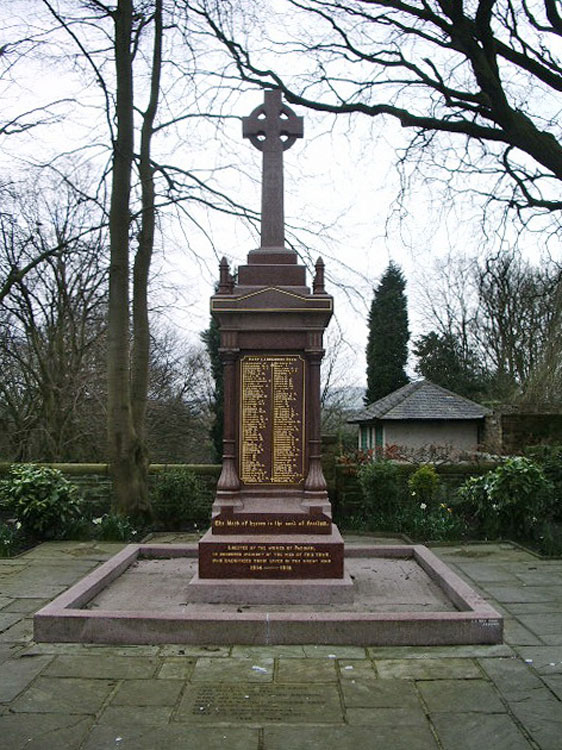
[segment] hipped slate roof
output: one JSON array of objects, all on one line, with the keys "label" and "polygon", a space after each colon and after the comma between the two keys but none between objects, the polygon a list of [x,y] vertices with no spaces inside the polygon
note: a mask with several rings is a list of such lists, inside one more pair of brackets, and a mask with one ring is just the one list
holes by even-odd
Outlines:
[{"label": "hipped slate roof", "polygon": [[347,421],[351,423],[358,423],[370,421],[375,419],[394,420],[466,420],[482,418],[491,413],[489,409],[433,383],[427,380],[410,383],[371,404]]}]

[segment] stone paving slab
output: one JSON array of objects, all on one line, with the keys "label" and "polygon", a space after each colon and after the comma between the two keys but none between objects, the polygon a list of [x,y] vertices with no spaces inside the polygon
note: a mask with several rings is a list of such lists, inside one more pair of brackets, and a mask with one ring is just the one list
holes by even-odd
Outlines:
[{"label": "stone paving slab", "polygon": [[168,680],[178,680],[185,681],[191,678],[196,660],[184,657],[170,657],[165,659],[157,674],[157,679]]},{"label": "stone paving slab", "polygon": [[6,703],[11,701],[19,695],[35,677],[37,677],[49,663],[52,657],[44,656],[40,657],[9,659],[3,663],[1,669],[0,692],[0,703]]},{"label": "stone paving slab", "polygon": [[528,603],[539,602],[546,600],[554,600],[562,602],[562,585],[552,586],[514,586],[486,585],[486,589],[490,596],[500,603],[506,604],[526,602]]},{"label": "stone paving slab", "polygon": [[258,730],[244,727],[192,727],[170,724],[171,711],[170,707],[151,707],[149,711],[144,708],[132,707],[110,706],[103,713],[88,738],[83,750],[112,750],[124,748],[128,750],[154,750],[161,747],[171,750],[211,750],[229,748],[236,750],[258,750]]},{"label": "stone paving slab", "polygon": [[2,609],[2,613],[11,612],[22,614],[32,614],[41,609],[44,605],[48,603],[48,600],[40,598],[15,598],[10,599],[10,603]]},{"label": "stone paving slab", "polygon": [[547,645],[562,646],[562,633],[557,634],[553,634],[543,635],[540,637],[542,642]]},{"label": "stone paving slab", "polygon": [[521,622],[513,618],[504,618],[504,638],[508,639],[510,643],[520,646],[527,646],[542,645],[541,639],[535,634],[521,624]]},{"label": "stone paving slab", "polygon": [[101,655],[106,657],[125,656],[129,657],[132,656],[140,657],[145,656],[153,657],[162,655],[160,647],[148,645],[128,645],[112,646],[86,643],[82,644],[74,643],[33,643],[25,648],[24,655],[35,655],[50,654],[72,656],[80,656],[84,657]]},{"label": "stone paving slab", "polygon": [[562,734],[562,712],[560,708],[560,702],[553,697],[546,694],[539,699],[527,699],[511,704],[510,708],[514,715],[523,725],[532,738],[542,750],[560,750]]},{"label": "stone paving slab", "polygon": [[70,541],[60,541],[43,543],[26,552],[17,558],[17,564],[26,564],[30,562],[40,562],[42,566],[50,557],[58,561],[68,559],[78,561],[88,559],[97,562],[104,561],[110,558],[122,549],[125,545],[119,542],[86,541],[82,542]]},{"label": "stone paving slab", "polygon": [[517,647],[517,651],[527,665],[541,675],[545,675],[549,676],[556,673],[562,674],[562,646],[539,646],[535,647]]},{"label": "stone paving slab", "polygon": [[417,685],[423,699],[429,710],[430,714],[437,713],[476,712],[481,713],[504,713],[506,709],[493,686],[489,682],[482,680],[445,680],[441,681],[422,682]]},{"label": "stone paving slab", "polygon": [[234,657],[250,658],[255,659],[261,657],[265,658],[286,657],[290,657],[301,658],[306,656],[303,645],[283,645],[261,646],[238,646],[234,645],[229,654]]},{"label": "stone paving slab", "polygon": [[478,661],[484,671],[500,691],[503,694],[509,697],[516,694],[528,695],[529,691],[533,691],[543,687],[544,683],[535,672],[531,669],[519,658],[503,658],[497,659],[485,658]]},{"label": "stone paving slab", "polygon": [[335,660],[316,658],[282,658],[278,660],[276,676],[276,681],[280,683],[303,683],[326,682],[336,682],[338,677],[337,673]]},{"label": "stone paving slab", "polygon": [[220,729],[201,727],[176,727],[167,725],[154,727],[138,725],[125,731],[120,725],[116,728],[99,725],[93,729],[83,750],[140,750],[153,750],[161,747],[167,750],[226,750],[259,750],[259,731],[255,729],[224,727]]},{"label": "stone paving slab", "polygon": [[562,701],[562,674],[544,678],[544,682],[558,699],[558,700]]},{"label": "stone paving slab", "polygon": [[358,660],[357,659],[349,660],[338,660],[339,676],[340,680],[360,680],[360,681],[377,679],[377,674],[375,670],[374,662],[368,659]]},{"label": "stone paving slab", "polygon": [[323,645],[304,645],[303,648],[305,656],[314,658],[323,657],[337,659],[361,659],[365,657],[365,649],[357,646],[345,646]]},{"label": "stone paving slab", "polygon": [[0,633],[5,631],[22,618],[16,613],[5,613],[1,612],[0,615]]},{"label": "stone paving slab", "polygon": [[[60,714],[27,714],[23,722],[21,715],[16,714],[0,715],[0,749],[5,750],[74,750],[78,750],[92,724],[92,717]],[[2,743],[7,740],[7,744]]]},{"label": "stone paving slab", "polygon": [[346,711],[346,720],[348,724],[355,726],[369,726],[375,729],[384,726],[400,726],[419,727],[425,730],[429,725],[429,721],[420,704],[419,708],[378,708],[374,711],[369,708],[348,708]]},{"label": "stone paving slab", "polygon": [[510,645],[505,644],[484,645],[442,646],[425,647],[413,646],[387,647],[369,647],[367,651],[369,656],[374,659],[381,658],[410,659],[443,658],[467,658],[512,656],[514,652]]},{"label": "stone paving slab", "polygon": [[376,671],[380,678],[395,679],[434,680],[451,679],[474,679],[482,677],[482,673],[478,666],[469,659],[453,658],[431,658],[412,660],[388,659],[375,659]]},{"label": "stone paving slab", "polygon": [[160,654],[163,656],[190,656],[194,657],[203,656],[215,658],[222,657],[226,657],[230,656],[231,648],[228,646],[221,646],[177,645],[172,644],[168,645],[164,645],[160,647]]},{"label": "stone paving slab", "polygon": [[154,675],[159,665],[155,658],[140,656],[117,656],[101,652],[95,655],[63,655],[54,657],[44,674],[50,677],[71,677],[77,674],[85,678],[124,679],[143,678],[150,678]]},{"label": "stone paving slab", "polygon": [[145,679],[132,679],[123,681],[111,700],[111,704],[115,706],[145,706],[149,707],[160,706],[174,706],[178,699],[183,686],[182,681],[175,679],[161,679],[157,680]]},{"label": "stone paving slab", "polygon": [[0,643],[0,664],[5,661],[12,658],[22,651],[23,646],[17,644],[12,644]]},{"label": "stone paving slab", "polygon": [[57,679],[45,677],[39,677],[23,694],[19,696],[11,706],[11,710],[17,713],[82,714],[80,715],[95,714],[115,687],[115,683],[107,680],[95,680],[80,678]]},{"label": "stone paving slab", "polygon": [[222,682],[235,683],[240,681],[251,682],[271,682],[273,678],[274,659],[270,658],[264,658],[253,660],[232,657],[225,661],[207,657],[202,657],[198,659],[191,678],[192,682]]},{"label": "stone paving slab", "polygon": [[380,679],[373,681],[353,680],[342,682],[342,693],[345,706],[355,708],[396,708],[415,709],[419,708],[419,698],[413,682],[404,680]]},{"label": "stone paving slab", "polygon": [[0,593],[5,596],[24,598],[43,598],[49,601],[67,589],[66,583],[56,584],[52,584],[47,581],[38,579],[36,583],[31,577],[20,581],[20,576],[14,576],[7,579],[0,581]]},{"label": "stone paving slab", "polygon": [[19,620],[13,625],[0,633],[0,643],[19,644],[27,644],[31,642],[33,635],[33,623],[32,619],[21,618],[21,614]]},{"label": "stone paving slab", "polygon": [[539,614],[519,614],[518,619],[527,629],[540,636],[558,634],[562,633],[562,613],[543,613]]},{"label": "stone paving slab", "polygon": [[438,746],[429,728],[416,726],[390,726],[382,725],[376,727],[376,733],[371,727],[351,726],[326,729],[321,727],[289,728],[266,728],[264,732],[264,750],[324,750],[357,750],[361,748],[381,750],[437,750]]},{"label": "stone paving slab", "polygon": [[494,750],[531,750],[532,746],[510,719],[507,714],[457,713],[450,713],[432,715],[432,720],[436,729],[444,750],[471,750],[492,746]]},{"label": "stone paving slab", "polygon": [[[476,750],[491,745],[496,750],[559,750],[562,744],[562,561],[541,561],[519,548],[506,544],[440,547],[435,550],[496,607],[495,592],[506,617],[505,644],[437,647],[275,646],[94,645],[32,642],[30,614],[47,598],[32,591],[53,585],[45,569],[50,568],[63,587],[81,578],[83,570],[111,557],[121,546],[66,542],[44,544],[15,560],[0,560],[0,622],[6,626],[0,633],[0,750],[99,750],[120,748],[182,750],[288,750],[358,750]],[[10,595],[3,594],[2,585],[12,587]],[[170,541],[186,541],[173,534]]]}]

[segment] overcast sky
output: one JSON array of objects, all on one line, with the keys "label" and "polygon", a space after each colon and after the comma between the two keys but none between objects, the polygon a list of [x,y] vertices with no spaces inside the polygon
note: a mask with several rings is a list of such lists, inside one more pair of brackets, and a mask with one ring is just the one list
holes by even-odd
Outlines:
[{"label": "overcast sky", "polygon": [[[492,236],[487,246],[478,228],[480,216],[468,199],[453,205],[441,205],[437,193],[428,187],[411,192],[406,207],[408,214],[401,222],[394,203],[400,187],[395,163],[398,149],[405,145],[407,134],[390,121],[375,123],[359,116],[336,118],[295,108],[305,121],[305,134],[285,155],[285,220],[307,246],[313,262],[320,253],[326,262],[328,292],[334,295],[337,321],[332,324],[334,338],[338,327],[349,346],[341,350],[348,384],[364,384],[365,376],[366,317],[374,286],[391,259],[400,265],[406,277],[411,329],[413,336],[423,332],[423,309],[417,289],[420,278],[452,249],[472,256],[485,251],[497,241]],[[17,87],[6,77],[0,85],[0,102],[6,115],[65,97],[74,97],[77,105],[59,105],[53,110],[65,114],[58,123],[0,143],[0,169],[5,178],[24,174],[28,164],[40,162],[56,152],[89,145],[88,158],[98,166],[107,158],[107,130],[98,109],[99,93],[78,70],[42,53],[13,70]],[[179,224],[172,215],[164,217],[154,265],[153,300],[184,333],[197,341],[198,333],[208,325],[209,300],[217,274],[218,259],[224,254],[234,266],[245,262],[247,252],[258,245],[258,237],[243,222],[197,208],[192,220]],[[190,168],[200,168],[202,177],[212,174],[215,184],[257,210],[260,199],[261,154],[242,138],[240,119],[263,101],[263,92],[257,89],[231,96],[221,106],[221,111],[232,116],[218,132],[214,124],[186,122],[156,141],[158,155],[166,154]],[[10,40],[16,11],[37,10],[37,0],[15,0],[0,9],[4,31],[0,33],[0,45]],[[523,247],[530,256],[537,253],[536,244]]]}]

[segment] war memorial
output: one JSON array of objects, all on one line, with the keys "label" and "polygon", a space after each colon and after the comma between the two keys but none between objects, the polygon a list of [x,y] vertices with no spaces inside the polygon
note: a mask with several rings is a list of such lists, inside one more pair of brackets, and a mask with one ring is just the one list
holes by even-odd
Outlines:
[{"label": "war memorial", "polygon": [[264,102],[243,120],[243,135],[263,155],[261,233],[260,248],[250,250],[234,279],[226,259],[221,260],[218,290],[211,300],[211,309],[220,329],[220,353],[224,367],[224,436],[222,469],[217,486],[210,527],[197,544],[131,544],[41,610],[34,617],[34,636],[36,641],[76,641],[96,643],[291,644],[423,645],[502,642],[503,618],[428,549],[420,545],[356,544],[347,548],[333,518],[321,461],[320,406],[320,369],[323,356],[323,336],[333,312],[333,297],[326,291],[323,260],[317,260],[311,286],[307,286],[307,271],[294,250],[286,248],[284,233],[283,153],[303,136],[303,122],[275,91],[265,91]]}]

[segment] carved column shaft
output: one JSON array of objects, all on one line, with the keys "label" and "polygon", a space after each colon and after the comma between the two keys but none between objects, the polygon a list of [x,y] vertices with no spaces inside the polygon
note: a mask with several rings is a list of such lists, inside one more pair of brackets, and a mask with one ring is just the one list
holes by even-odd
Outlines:
[{"label": "carved column shaft", "polygon": [[263,149],[263,168],[261,215],[261,247],[284,247],[284,242],[283,169],[283,150],[269,150]]},{"label": "carved column shaft", "polygon": [[324,353],[323,349],[307,350],[309,373],[308,418],[309,438],[308,442],[309,456],[309,468],[305,483],[305,493],[326,493],[327,487],[321,464],[321,415],[320,392],[320,367]]},{"label": "carved column shaft", "polygon": [[224,350],[219,351],[224,367],[224,418],[223,441],[223,461],[221,474],[218,481],[217,490],[218,495],[237,491],[241,487],[236,469],[236,458],[235,454],[236,436],[236,365],[238,357],[238,350]]}]

